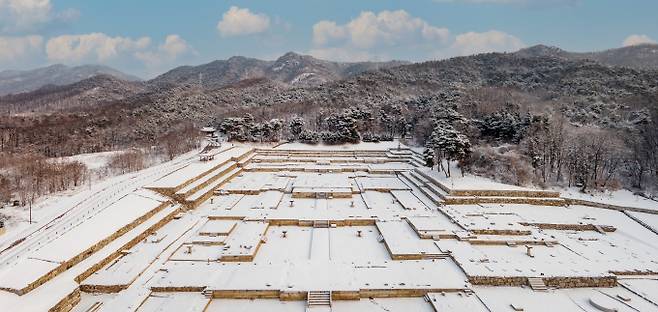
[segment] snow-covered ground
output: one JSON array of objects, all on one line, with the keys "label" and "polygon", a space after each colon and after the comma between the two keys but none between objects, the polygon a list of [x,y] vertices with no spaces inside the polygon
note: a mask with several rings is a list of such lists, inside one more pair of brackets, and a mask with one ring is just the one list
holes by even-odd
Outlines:
[{"label": "snow-covered ground", "polygon": [[287,150],[335,150],[342,151],[365,150],[382,150],[395,149],[399,147],[404,148],[408,147],[397,140],[392,141],[374,142],[362,142],[354,144],[328,145],[322,144],[318,144],[312,145],[294,142],[292,143],[286,143],[278,146],[276,149]]},{"label": "snow-covered ground", "polygon": [[98,170],[103,168],[107,166],[112,157],[118,154],[125,152],[123,149],[118,151],[114,151],[93,153],[80,154],[72,156],[58,158],[59,160],[68,161],[78,161],[82,163],[90,170]]},{"label": "snow-covered ground", "polygon": [[579,188],[568,188],[560,190],[562,197],[566,198],[583,200],[610,205],[647,209],[658,211],[658,201],[649,199],[635,194],[628,190],[605,191],[603,192],[592,190],[585,193],[580,192]]},{"label": "snow-covered ground", "polygon": [[[211,161],[201,162],[195,152],[135,173],[107,179],[39,207],[37,225],[12,228],[0,241],[1,248],[25,236],[26,240],[0,254],[0,307],[12,307],[12,311],[45,311],[71,292],[81,288],[81,300],[73,311],[178,311],[186,309],[213,311],[469,311],[658,311],[658,236],[655,231],[657,214],[626,212],[582,206],[550,206],[506,202],[448,205],[427,186],[435,181],[409,178],[416,168],[412,156],[393,151],[398,144],[370,144],[332,148],[292,144],[276,148],[286,154],[226,145]],[[462,177],[457,169],[450,180],[435,170],[431,175],[452,188],[466,190],[529,190],[469,175]],[[44,276],[49,277],[43,284],[21,295],[10,292]],[[601,198],[605,203],[627,203],[633,196],[622,192]],[[70,262],[66,269],[51,276],[45,273]],[[344,150],[359,150],[359,157],[345,157]],[[619,284],[615,287],[604,287],[609,279]],[[315,306],[305,300],[307,295],[315,298]],[[187,198],[204,198],[198,202],[189,202]],[[113,294],[99,294],[95,291],[109,291]]]}]

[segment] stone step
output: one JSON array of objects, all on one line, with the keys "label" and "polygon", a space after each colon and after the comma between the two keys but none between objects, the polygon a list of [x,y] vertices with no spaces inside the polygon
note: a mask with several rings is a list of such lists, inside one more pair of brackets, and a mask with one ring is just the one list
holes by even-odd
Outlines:
[{"label": "stone step", "polygon": [[330,224],[328,220],[314,220],[313,223],[313,227],[316,228],[329,228],[330,226]]},{"label": "stone step", "polygon": [[424,184],[426,184],[431,183],[426,178],[419,174],[415,171],[409,171],[410,175],[419,181]]},{"label": "stone step", "polygon": [[412,176],[410,172],[402,172],[401,175],[403,178],[407,180],[412,184],[418,187],[423,187],[424,185],[425,184],[421,181]]},{"label": "stone step", "polygon": [[531,289],[536,290],[547,290],[548,288],[541,277],[528,277],[528,283]]},{"label": "stone step", "polygon": [[445,259],[450,258],[451,253],[443,252],[441,253],[436,253],[428,254],[424,254],[423,258],[426,259],[430,260],[439,259]]},{"label": "stone step", "polygon": [[307,307],[322,306],[331,306],[331,291],[309,291],[307,294]]}]

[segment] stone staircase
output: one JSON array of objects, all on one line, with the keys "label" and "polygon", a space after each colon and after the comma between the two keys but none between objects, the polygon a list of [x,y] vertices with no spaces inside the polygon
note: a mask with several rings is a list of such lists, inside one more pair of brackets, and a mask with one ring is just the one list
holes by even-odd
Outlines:
[{"label": "stone staircase", "polygon": [[318,307],[322,308],[331,307],[332,302],[331,295],[331,291],[308,291],[307,296],[307,310],[310,308],[314,308]]},{"label": "stone staircase", "polygon": [[451,256],[452,255],[448,252],[441,252],[439,253],[435,253],[425,254],[423,255],[423,259],[432,260],[436,260],[449,259]]},{"label": "stone staircase", "polygon": [[414,171],[409,171],[405,172],[401,172],[400,177],[408,184],[415,185],[421,192],[436,204],[439,205],[443,204],[447,195],[447,193],[440,188],[433,184],[432,184],[425,178]]},{"label": "stone staircase", "polygon": [[499,204],[524,204],[554,206],[563,206],[567,203],[560,197],[558,192],[543,191],[535,190],[520,191],[516,190],[452,190],[434,177],[422,170],[416,169],[405,174],[407,179],[411,178],[421,184],[420,189],[425,195],[433,199],[439,197],[444,204],[451,205],[476,204],[494,203]]},{"label": "stone staircase", "polygon": [[548,289],[543,280],[541,277],[528,277],[528,283],[531,289],[535,290],[536,291],[543,291]]},{"label": "stone staircase", "polygon": [[313,223],[313,227],[316,228],[329,228],[330,226],[330,222],[327,220],[314,220]]}]

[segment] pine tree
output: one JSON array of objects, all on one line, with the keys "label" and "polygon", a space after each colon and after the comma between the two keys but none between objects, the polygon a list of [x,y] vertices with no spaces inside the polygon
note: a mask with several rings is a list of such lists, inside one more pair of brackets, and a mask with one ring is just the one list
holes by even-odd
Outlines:
[{"label": "pine tree", "polygon": [[298,116],[294,116],[290,121],[289,123],[289,127],[291,135],[293,140],[297,140],[304,129],[305,125],[305,121],[304,118]]},{"label": "pine tree", "polygon": [[[456,160],[464,160],[470,153],[471,146],[470,141],[467,137],[457,130],[449,123],[445,120],[441,119],[436,119],[434,129],[428,141],[427,146],[435,150],[435,155],[438,155],[439,161],[439,169],[443,170],[447,177],[451,177],[450,166],[450,162]],[[444,168],[443,163],[444,158],[448,163],[447,168]]]},{"label": "pine tree", "polygon": [[435,156],[434,151],[432,148],[428,147],[426,147],[423,152],[423,158],[425,162],[425,166],[430,167],[428,168],[433,168],[434,164]]}]

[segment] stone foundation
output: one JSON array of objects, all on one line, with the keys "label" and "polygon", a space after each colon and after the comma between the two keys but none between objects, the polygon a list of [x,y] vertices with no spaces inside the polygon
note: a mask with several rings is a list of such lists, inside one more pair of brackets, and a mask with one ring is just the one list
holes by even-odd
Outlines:
[{"label": "stone foundation", "polygon": [[[543,277],[542,279],[547,286],[557,288],[581,288],[585,287],[589,288],[596,287],[615,287],[617,284],[617,280],[615,276],[601,276],[599,277]],[[468,276],[469,282],[474,285],[499,286],[512,286],[516,287],[528,285],[528,278],[522,276],[512,277],[490,276]]]},{"label": "stone foundation", "polygon": [[[565,224],[543,223],[519,223],[522,225],[527,226],[531,226],[536,227],[540,229],[558,230],[573,231],[598,231],[597,226],[593,224]],[[598,225],[604,232],[612,232],[616,231],[616,227],[605,225]]]}]

